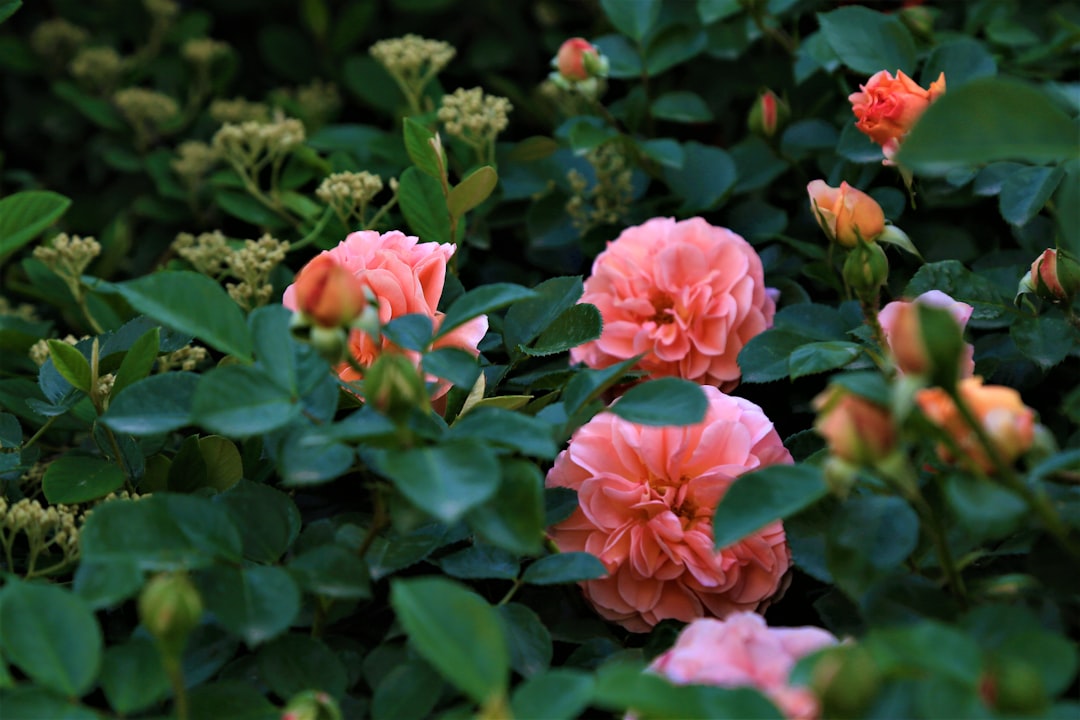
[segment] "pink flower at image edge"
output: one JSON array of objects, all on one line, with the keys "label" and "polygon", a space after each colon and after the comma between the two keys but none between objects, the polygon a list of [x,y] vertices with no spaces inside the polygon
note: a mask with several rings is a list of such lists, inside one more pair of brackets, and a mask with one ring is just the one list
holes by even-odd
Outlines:
[{"label": "pink flower at image edge", "polygon": [[739,382],[738,353],[751,338],[771,326],[776,306],[765,287],[762,264],[753,247],[737,234],[697,217],[677,222],[671,218],[654,218],[639,226],[627,228],[597,256],[580,302],[595,304],[605,321],[600,338],[571,350],[571,360],[601,369],[645,352],[645,356],[636,366],[653,377],[674,376],[731,391]]},{"label": "pink flower at image edge", "polygon": [[578,492],[579,506],[570,517],[550,529],[550,535],[561,551],[585,551],[599,557],[608,570],[608,577],[582,582],[585,595],[600,615],[635,632],[645,632],[665,618],[689,621],[705,616],[723,617],[734,611],[759,609],[777,593],[791,562],[782,523],[776,520],[750,536],[718,552],[714,549],[712,517],[729,486],[747,471],[792,460],[772,424],[759,407],[742,398],[731,397],[710,386],[703,387],[710,405],[702,423],[685,427],[653,427],[637,425],[609,413],[599,414],[576,432],[547,475],[547,487],[570,487]]},{"label": "pink flower at image edge", "polygon": [[815,627],[769,628],[761,616],[751,612],[738,612],[721,621],[707,618],[696,620],[683,630],[672,648],[657,657],[649,667],[650,671],[663,676],[677,684],[708,684],[726,688],[753,687],[768,696],[787,717],[808,720],[819,716],[818,698],[807,688],[790,686],[789,681],[790,672],[798,660],[807,655],[837,643],[837,639],[826,631]]},{"label": "pink flower at image edge", "polygon": [[[437,310],[444,286],[447,263],[457,248],[451,244],[420,243],[417,238],[394,230],[381,235],[375,231],[360,231],[349,234],[337,247],[323,252],[350,271],[370,289],[378,301],[379,322],[383,324],[404,315],[418,313],[431,318],[437,332],[444,314]],[[436,341],[434,347],[456,347],[478,356],[478,345],[487,331],[488,323],[485,315],[470,320]],[[383,352],[394,347],[385,337],[377,342],[366,333],[353,329],[349,337],[349,350],[360,366],[367,367]],[[346,363],[335,369],[344,381],[358,380],[361,376]],[[286,307],[296,310],[296,287],[294,283],[285,290],[282,301]],[[441,382],[431,398],[436,400],[449,390],[450,383]],[[419,365],[419,353],[399,350]]]},{"label": "pink flower at image edge", "polygon": [[[909,330],[906,326],[912,319],[906,316],[916,304],[923,304],[947,310],[963,331],[973,311],[973,306],[954,299],[943,291],[933,290],[921,294],[911,301],[894,301],[887,304],[880,312],[878,318],[890,347],[897,359],[898,369],[902,372],[910,372],[913,368],[904,366],[910,364],[905,358],[919,355],[917,344],[912,338],[905,337],[901,339],[908,347],[893,347],[896,336],[908,334]],[[960,363],[960,377],[969,377],[974,373],[973,345],[966,343]]]}]

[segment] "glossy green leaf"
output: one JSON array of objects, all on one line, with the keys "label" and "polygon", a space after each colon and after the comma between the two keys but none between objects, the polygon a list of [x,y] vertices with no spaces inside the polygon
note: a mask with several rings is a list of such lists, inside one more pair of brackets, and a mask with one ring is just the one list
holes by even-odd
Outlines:
[{"label": "glossy green leaf", "polygon": [[287,634],[261,648],[257,657],[260,675],[270,689],[280,697],[288,698],[306,690],[320,690],[336,697],[342,696],[348,683],[347,672],[340,658],[321,641],[306,635]]},{"label": "glossy green leaf", "polygon": [[39,685],[70,697],[82,696],[93,686],[101,663],[103,644],[102,634],[92,611],[78,596],[56,585],[9,581],[0,595],[0,646],[6,658]]},{"label": "glossy green leaf", "polygon": [[957,260],[946,260],[921,266],[904,290],[903,297],[916,297],[925,292],[936,289],[949,295],[956,300],[973,305],[973,311],[967,327],[984,328],[1007,326],[1021,314],[1012,304],[1010,294],[1007,298],[989,279],[968,270]]},{"label": "glossy green leaf", "polygon": [[681,212],[688,213],[714,209],[734,186],[737,179],[736,166],[730,155],[721,149],[692,141],[684,144],[685,160],[681,168],[664,167],[663,176],[669,188],[682,202]]},{"label": "glossy green leaf", "polygon": [[160,346],[160,328],[153,327],[137,339],[126,352],[120,366],[116,372],[114,381],[109,397],[115,397],[124,389],[134,383],[148,376],[154,366]]},{"label": "glossy green leaf", "polygon": [[634,423],[655,426],[680,426],[696,424],[703,420],[708,406],[708,401],[700,385],[680,378],[661,378],[636,385],[629,389],[608,410],[624,420]]},{"label": "glossy green leaf", "polygon": [[817,16],[823,34],[843,64],[855,71],[869,76],[881,70],[887,70],[891,73],[901,70],[910,74],[914,72],[916,49],[910,32],[898,18],[861,6],[839,8]]},{"label": "glossy green leaf", "polygon": [[240,309],[217,282],[206,276],[193,271],[162,271],[121,283],[109,284],[101,283],[99,290],[118,293],[136,310],[175,330],[197,337],[216,349],[243,359],[250,359],[252,351],[251,338]]},{"label": "glossy green leaf", "polygon": [[433,324],[431,318],[421,313],[413,313],[394,318],[383,327],[383,334],[392,342],[404,349],[422,352],[430,345],[433,332]]},{"label": "glossy green leaf", "polygon": [[498,461],[488,446],[474,440],[462,439],[431,447],[387,451],[378,459],[377,467],[412,503],[444,522],[450,523],[460,518],[466,511],[491,497],[499,486]]},{"label": "glossy green leaf", "polygon": [[493,167],[485,165],[476,169],[450,190],[447,200],[448,209],[453,217],[462,218],[465,214],[481,204],[489,197],[496,187],[498,180],[498,175]]},{"label": "glossy green leaf", "polygon": [[292,558],[289,562],[287,568],[305,591],[324,597],[347,600],[363,599],[371,596],[370,581],[366,564],[353,553],[339,545],[322,545],[306,551]]},{"label": "glossy green leaf", "polygon": [[661,3],[648,1],[644,2],[637,0],[601,0],[601,6],[605,14],[613,26],[629,38],[640,43],[656,23],[660,13]]},{"label": "glossy green leaf", "polygon": [[682,146],[678,141],[668,138],[659,138],[639,142],[638,147],[643,154],[663,166],[679,169],[685,162],[685,153]]},{"label": "glossy green leaf", "polygon": [[999,197],[999,205],[1002,217],[1008,222],[1018,226],[1026,224],[1043,209],[1064,177],[1064,169],[1060,167],[1024,167],[1011,174],[1004,180]]},{"label": "glossy green leaf", "polygon": [[472,438],[485,441],[497,446],[505,446],[526,455],[547,459],[554,459],[558,451],[554,436],[554,428],[547,422],[539,418],[495,407],[477,407],[457,419],[452,426],[448,434],[449,438]]},{"label": "glossy green leaf", "polygon": [[898,164],[926,175],[943,175],[952,169],[1003,160],[1017,160],[1039,163],[1063,160],[1075,156],[1078,125],[1045,92],[1017,81],[998,78],[982,78],[945,93],[927,109],[905,140],[895,160]]},{"label": "glossy green leaf", "polygon": [[440,559],[439,565],[446,574],[459,579],[494,579],[513,580],[517,578],[519,571],[519,564],[515,555],[507,550],[481,543],[476,543]]},{"label": "glossy green leaf", "polygon": [[290,575],[281,568],[273,566],[251,566],[243,568],[218,565],[203,570],[195,577],[205,607],[225,629],[242,637],[249,647],[257,646],[277,636],[289,628],[300,609],[300,592]]},{"label": "glossy green leaf", "polygon": [[645,70],[650,75],[659,75],[697,56],[706,48],[708,40],[706,33],[689,25],[675,24],[667,27],[649,41],[644,53]]},{"label": "glossy green leaf", "polygon": [[70,199],[60,194],[48,191],[23,191],[0,199],[0,263],[6,257],[31,241],[63,215],[71,203]]},{"label": "glossy green leaf", "polygon": [[230,720],[278,720],[282,714],[280,709],[269,701],[262,692],[246,682],[234,681],[219,681],[199,685],[188,690],[189,709],[191,720],[216,720],[221,717]]},{"label": "glossy green leaf", "polygon": [[510,603],[496,607],[509,648],[511,668],[521,676],[528,678],[547,669],[551,663],[553,652],[552,640],[550,632],[535,612],[527,606],[517,603]]},{"label": "glossy green leaf", "polygon": [[[423,720],[432,716],[432,711],[438,702],[443,683],[442,679],[429,664],[417,658],[407,660],[389,670],[375,689],[372,700],[371,713],[373,720]],[[423,688],[424,692],[418,692],[417,688]]]},{"label": "glossy green leaf", "polygon": [[1044,369],[1048,369],[1060,363],[1080,346],[1080,333],[1065,320],[1059,317],[1049,316],[1032,316],[1024,315],[1011,325],[1009,333],[1020,352]]},{"label": "glossy green leaf", "polygon": [[410,160],[421,171],[434,179],[438,180],[444,175],[445,159],[436,151],[434,143],[435,135],[422,124],[414,119],[406,117],[403,121],[404,139],[405,148]]},{"label": "glossy green leaf", "polygon": [[517,301],[507,310],[504,321],[503,335],[507,346],[512,351],[519,349],[536,338],[558,318],[579,300],[583,292],[583,282],[579,276],[550,278],[533,287],[533,297]]},{"label": "glossy green leaf", "polygon": [[125,475],[122,469],[115,463],[99,456],[70,453],[50,462],[42,479],[42,490],[49,503],[74,505],[103,497],[121,488],[125,480]]},{"label": "glossy green leaf", "polygon": [[790,516],[811,505],[829,492],[820,468],[808,465],[774,465],[739,476],[724,495],[713,517],[714,546],[718,549],[728,547],[772,522]]},{"label": "glossy green leaf", "polygon": [[143,572],[133,564],[125,563],[95,562],[83,559],[76,569],[73,582],[73,590],[94,610],[111,607],[134,595],[142,586],[144,582]]},{"label": "glossy green leaf", "polygon": [[833,518],[826,544],[826,556],[828,567],[836,582],[848,595],[859,596],[883,575],[896,571],[915,549],[919,535],[919,518],[907,502],[897,496],[859,496],[850,498],[840,506]]},{"label": "glossy green leaf", "polygon": [[134,638],[126,643],[109,647],[105,652],[101,670],[100,682],[110,706],[118,713],[125,715],[135,713],[148,708],[165,698],[170,690],[170,683],[162,665],[159,653],[153,642],[145,638]]},{"label": "glossy green leaf", "polygon": [[391,584],[390,602],[415,649],[447,679],[473,700],[480,703],[506,692],[510,669],[510,660],[507,642],[498,614],[485,600],[457,583],[436,576],[396,581]]},{"label": "glossy green leaf", "polygon": [[494,545],[517,554],[538,554],[541,550],[545,525],[543,491],[543,476],[537,465],[532,462],[516,459],[504,459],[501,464],[501,482],[493,497],[471,510],[467,516],[468,524],[483,538]]},{"label": "glossy green leaf", "polygon": [[529,356],[540,357],[560,353],[600,337],[603,325],[603,321],[599,311],[593,304],[581,303],[570,307],[545,329],[535,341],[527,346],[519,346],[519,349]]},{"label": "glossy green leaf", "polygon": [[923,87],[929,87],[944,71],[947,81],[948,91],[952,92],[970,81],[984,77],[991,77],[997,74],[997,64],[992,54],[983,44],[973,38],[961,37],[943,43],[934,48],[922,70],[921,77]]},{"label": "glossy green leaf", "polygon": [[0,4],[0,23],[2,23],[18,10],[22,4],[22,0],[3,0]]},{"label": "glossy green leaf", "polygon": [[571,720],[579,716],[589,703],[592,695],[593,683],[591,675],[569,668],[556,668],[534,675],[516,687],[510,702],[514,717],[523,720]]},{"label": "glossy green leaf", "polygon": [[559,584],[606,577],[608,573],[603,563],[594,555],[584,552],[565,552],[541,558],[529,565],[522,577],[523,581],[530,584],[541,585]]},{"label": "glossy green leaf", "polygon": [[844,367],[860,357],[862,353],[862,347],[855,343],[838,341],[808,343],[795,349],[789,356],[789,374],[793,380],[801,377]]},{"label": "glossy green leaf", "polygon": [[75,388],[86,393],[90,393],[91,379],[91,371],[89,363],[85,356],[76,347],[60,340],[48,339],[49,357],[53,366],[62,377]]},{"label": "glossy green leaf", "polygon": [[68,697],[34,684],[24,683],[12,688],[3,690],[3,706],[5,717],[33,720],[100,720],[101,715],[93,710],[81,704],[72,703]]},{"label": "glossy green leaf", "polygon": [[450,236],[450,217],[439,181],[415,168],[410,167],[401,174],[398,195],[401,210],[411,230],[424,242],[450,243],[454,240]]},{"label": "glossy green leaf", "polygon": [[442,337],[455,328],[475,317],[492,312],[513,303],[533,297],[534,293],[527,288],[511,283],[492,283],[475,288],[458,297],[447,309],[436,337]]},{"label": "glossy green leaf", "polygon": [[169,432],[190,424],[194,395],[201,376],[190,372],[169,372],[148,377],[136,382],[111,399],[109,407],[102,417],[102,422],[115,431],[140,436]]},{"label": "glossy green leaf", "polygon": [[650,107],[651,114],[658,119],[684,123],[710,122],[713,118],[713,114],[699,94],[687,91],[672,91],[659,96]]},{"label": "glossy green leaf", "polygon": [[[245,558],[259,563],[275,563],[299,535],[301,523],[300,513],[295,503],[288,495],[270,486],[241,479],[226,490],[214,496],[213,501],[227,509],[241,536]],[[203,438],[200,442],[200,450],[203,443],[212,438]]]},{"label": "glossy green leaf", "polygon": [[278,386],[258,367],[240,365],[228,365],[218,367],[202,376],[194,394],[191,413],[191,421],[214,432],[233,437],[243,437],[273,431],[286,425],[301,414],[302,406],[289,391]]},{"label": "glossy green leaf", "polygon": [[453,347],[442,347],[425,354],[423,358],[423,368],[425,372],[446,380],[463,389],[471,389],[481,373],[481,369],[477,362],[477,358],[467,351]]}]

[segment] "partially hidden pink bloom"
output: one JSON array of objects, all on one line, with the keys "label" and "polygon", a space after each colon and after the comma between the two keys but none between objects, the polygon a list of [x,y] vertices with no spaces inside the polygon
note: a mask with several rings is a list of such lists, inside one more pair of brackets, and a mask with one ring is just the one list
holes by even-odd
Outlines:
[{"label": "partially hidden pink bloom", "polygon": [[903,140],[929,105],[945,92],[946,84],[944,72],[925,90],[899,69],[895,78],[885,69],[871,76],[865,84],[860,86],[860,91],[849,95],[853,112],[857,119],[856,127],[881,146],[887,161],[891,161]]},{"label": "partially hidden pink bloom", "polygon": [[714,549],[713,514],[728,488],[745,472],[770,465],[793,462],[770,421],[756,404],[705,386],[709,407],[703,422],[687,427],[649,427],[635,424],[604,412],[579,429],[547,475],[547,487],[570,487],[578,492],[579,507],[569,518],[551,528],[550,535],[561,551],[586,551],[600,558],[610,573],[604,578],[582,582],[584,593],[600,615],[635,632],[645,632],[666,617],[686,621],[706,616],[723,617],[735,611],[759,609],[778,591],[791,562],[783,527],[779,520],[719,552]]},{"label": "partially hidden pink bloom", "polygon": [[[928,361],[918,325],[918,316],[915,305],[922,304],[948,310],[962,330],[966,325],[973,311],[972,305],[954,299],[945,293],[937,290],[931,290],[920,295],[912,301],[896,301],[888,303],[879,313],[879,320],[899,371],[907,373],[918,373],[924,371]],[[973,346],[967,343],[960,364],[960,377],[969,377],[974,373]]]},{"label": "partially hidden pink bloom", "polygon": [[837,643],[837,639],[826,631],[815,627],[769,628],[761,616],[751,612],[739,612],[729,615],[724,621],[706,618],[695,620],[683,630],[672,648],[657,657],[649,667],[650,671],[666,677],[676,684],[704,684],[728,688],[751,687],[760,691],[772,700],[788,719],[809,720],[817,717],[820,711],[818,699],[810,689],[789,685],[789,675],[797,661],[807,655]]},{"label": "partially hidden pink bloom", "polygon": [[[438,330],[444,314],[437,310],[444,286],[447,262],[456,249],[453,244],[419,243],[417,238],[394,230],[381,235],[375,231],[360,231],[349,234],[337,247],[323,252],[349,270],[371,290],[378,302],[379,322],[384,324],[395,318],[416,313],[428,316]],[[360,366],[368,367],[382,352],[392,348],[407,355],[419,366],[419,353],[398,349],[386,337],[376,341],[368,333],[353,329],[349,337],[349,350]],[[480,316],[463,324],[435,342],[434,347],[454,347],[478,355],[477,346],[487,332],[488,324],[486,316]],[[297,306],[296,283],[286,288],[282,301],[286,307],[295,310]],[[335,369],[344,381],[356,381],[362,376],[345,363]],[[438,399],[449,390],[451,384],[441,381],[431,399]],[[428,381],[438,380],[429,376]]]},{"label": "partially hidden pink bloom", "polygon": [[636,367],[654,377],[674,376],[731,391],[739,382],[738,353],[750,339],[772,325],[776,305],[766,290],[760,258],[747,241],[726,228],[712,226],[700,217],[676,222],[673,218],[654,218],[639,226],[627,228],[596,258],[581,301],[593,304],[599,309],[605,324],[600,338],[571,350],[571,360],[597,368],[607,367],[644,352],[645,356]]}]

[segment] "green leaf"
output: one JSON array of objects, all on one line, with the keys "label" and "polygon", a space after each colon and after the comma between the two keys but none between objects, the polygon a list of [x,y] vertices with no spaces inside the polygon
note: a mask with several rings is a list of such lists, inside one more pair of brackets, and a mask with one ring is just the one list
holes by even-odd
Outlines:
[{"label": "green leaf", "polygon": [[754,336],[741,350],[738,357],[738,363],[743,373],[742,378],[743,383],[765,383],[789,377],[790,370],[789,359],[792,353],[807,342],[806,337],[779,329],[771,329]]},{"label": "green leaf", "polygon": [[440,181],[444,174],[443,168],[446,166],[445,157],[436,152],[434,144],[435,135],[420,123],[408,117],[403,119],[404,141],[407,154],[414,165],[425,174]]},{"label": "green leaf", "polygon": [[[432,716],[432,711],[439,700],[444,683],[441,678],[429,664],[417,658],[411,658],[389,670],[376,687],[372,698],[371,713],[373,720],[423,720]],[[425,692],[417,692],[417,688],[423,688]]]},{"label": "green leaf", "polygon": [[923,86],[927,87],[938,78],[940,73],[945,72],[949,93],[954,91],[970,81],[984,77],[991,77],[997,75],[997,64],[992,54],[979,41],[966,37],[960,37],[938,45],[933,51],[923,67],[921,77]]},{"label": "green leaf", "polygon": [[792,352],[789,358],[789,371],[791,379],[793,379],[844,367],[858,358],[863,351],[857,343],[833,341],[825,342],[808,343],[799,347]]},{"label": "green leaf", "polygon": [[840,506],[833,519],[826,543],[827,565],[836,582],[847,594],[858,597],[883,575],[896,571],[915,549],[919,535],[919,519],[908,503],[901,498],[893,496],[859,496],[850,498]]},{"label": "green leaf", "polygon": [[275,566],[252,566],[243,568],[217,565],[200,572],[195,578],[205,607],[224,628],[243,637],[249,647],[255,647],[275,637],[288,629],[300,610],[300,591],[287,571]]},{"label": "green leaf", "polygon": [[472,438],[507,447],[526,455],[544,459],[554,459],[559,449],[555,442],[553,427],[547,422],[539,418],[495,407],[477,407],[457,419],[452,426],[447,437],[452,438]]},{"label": "green leaf", "polygon": [[820,468],[808,465],[773,465],[738,477],[724,495],[717,507],[713,519],[714,546],[718,549],[728,547],[776,520],[784,519],[811,505],[829,492]]},{"label": "green leaf", "polygon": [[1057,188],[1064,176],[1064,167],[1025,167],[1009,175],[1003,183],[999,197],[999,204],[1002,217],[1012,225],[1020,226],[1024,225],[1042,210]]},{"label": "green leaf", "polygon": [[93,613],[80,597],[55,585],[9,581],[0,594],[0,645],[5,657],[38,684],[69,697],[79,697],[91,689],[97,676],[102,656],[102,634]]},{"label": "green leaf", "polygon": [[261,692],[246,681],[220,681],[198,685],[188,690],[189,716],[194,720],[208,720],[220,718],[231,720],[278,720],[281,716],[281,709],[272,704]]},{"label": "green leaf", "polygon": [[251,337],[240,309],[217,282],[202,274],[192,271],[162,271],[121,283],[99,283],[99,291],[119,293],[136,310],[175,330],[192,335],[216,349],[244,360],[250,360],[252,352]]},{"label": "green leaf", "polygon": [[72,345],[60,340],[48,339],[49,355],[53,365],[63,378],[69,382],[75,388],[89,394],[91,390],[91,372],[89,363],[84,355]]},{"label": "green leaf", "polygon": [[682,146],[678,141],[668,138],[659,138],[637,142],[637,146],[642,153],[663,166],[679,169],[685,162],[685,153]]},{"label": "green leaf", "polygon": [[1080,344],[1080,335],[1064,318],[1049,316],[1033,316],[1023,315],[1011,325],[1009,333],[1020,352],[1046,370],[1063,361]]},{"label": "green leaf", "polygon": [[491,579],[514,580],[518,577],[520,566],[515,554],[503,549],[482,543],[476,543],[440,559],[439,566],[446,574],[458,579]]},{"label": "green leaf", "polygon": [[302,406],[289,391],[278,386],[260,368],[241,365],[228,365],[217,367],[203,375],[195,392],[192,405],[192,421],[214,432],[228,436],[243,437],[273,431],[285,426],[301,414]]},{"label": "green leaf", "polygon": [[1027,505],[1020,496],[994,483],[959,473],[953,473],[944,479],[945,495],[949,507],[953,513],[959,526],[964,528],[978,542],[1001,539],[1018,530],[1027,515]]},{"label": "green leaf", "polygon": [[885,69],[894,74],[898,69],[913,74],[916,57],[916,48],[910,33],[899,19],[861,6],[841,8],[817,15],[821,31],[843,64],[855,71],[869,75]]},{"label": "green leaf", "polygon": [[699,384],[678,378],[669,377],[652,380],[636,385],[623,394],[608,410],[624,420],[635,423],[654,426],[681,426],[697,424],[703,420],[708,406],[707,399]]},{"label": "green leaf", "polygon": [[397,488],[414,504],[445,523],[453,523],[467,511],[491,497],[499,486],[499,469],[496,457],[487,445],[474,440],[462,439],[430,447],[387,451],[380,456],[377,462],[378,470],[392,481]]},{"label": "green leaf", "polygon": [[0,263],[12,253],[29,242],[60,218],[71,204],[71,200],[59,194],[48,191],[23,191],[0,199]]},{"label": "green leaf", "polygon": [[493,283],[475,288],[458,297],[448,308],[437,333],[436,338],[444,336],[450,331],[473,318],[493,311],[522,300],[534,297],[533,291],[514,283]]},{"label": "green leaf", "polygon": [[686,213],[714,209],[734,186],[737,179],[736,166],[730,155],[721,149],[691,141],[684,144],[685,160],[681,168],[663,167],[663,178],[670,189],[683,202],[679,212]]},{"label": "green leaf", "polygon": [[588,404],[598,399],[601,394],[624,378],[637,362],[638,358],[634,357],[603,369],[585,369],[577,373],[564,388],[562,398],[566,409],[567,415],[572,416]]},{"label": "green leaf", "polygon": [[83,562],[130,564],[144,571],[169,570],[201,567],[212,563],[217,559],[239,563],[242,557],[242,539],[225,509],[206,498],[165,492],[157,492],[138,501],[116,501],[103,504],[95,509],[80,530],[80,542]]},{"label": "green leaf", "polygon": [[603,321],[599,311],[594,305],[587,303],[572,305],[542,332],[535,342],[528,346],[518,346],[519,350],[532,357],[546,356],[563,352],[600,337],[603,325]]},{"label": "green leaf", "polygon": [[116,131],[122,131],[127,128],[128,124],[115,105],[107,99],[90,95],[84,92],[73,83],[65,81],[59,81],[52,84],[52,90],[55,95],[73,105],[77,111],[87,119],[104,129]]},{"label": "green leaf", "polygon": [[450,243],[454,240],[450,236],[450,215],[439,181],[411,166],[403,172],[400,178],[398,197],[402,212],[411,230],[424,242]]},{"label": "green leaf", "polygon": [[74,575],[73,590],[94,610],[112,607],[133,595],[140,590],[144,583],[143,572],[132,564],[105,563],[88,561],[84,559],[78,566]]},{"label": "green leaf", "polygon": [[437,577],[414,578],[391,583],[390,603],[416,650],[448,680],[476,702],[481,703],[505,693],[510,671],[510,660],[507,642],[498,614],[485,600],[457,583]]},{"label": "green leaf", "polygon": [[471,389],[481,373],[477,360],[472,354],[459,348],[451,347],[445,347],[436,349],[425,354],[422,361],[424,371],[438,377],[449,381],[460,388]]},{"label": "green leaf", "polygon": [[322,597],[346,600],[357,600],[371,597],[370,580],[366,564],[353,553],[339,545],[321,545],[298,555],[291,559],[287,567],[304,590]]},{"label": "green leaf", "polygon": [[496,546],[517,554],[536,554],[540,552],[545,528],[543,476],[535,463],[518,459],[504,459],[502,463],[501,482],[494,496],[484,503],[472,509],[467,516],[468,525],[481,537]]},{"label": "green leaf", "polygon": [[260,649],[257,658],[260,675],[272,691],[281,698],[289,698],[306,690],[319,690],[336,697],[343,695],[348,684],[348,675],[346,669],[337,655],[320,640],[305,635],[289,634],[281,637]]},{"label": "green leaf", "polygon": [[137,339],[126,353],[116,373],[110,397],[116,397],[123,389],[148,376],[153,368],[159,351],[160,339],[160,328],[153,327]]},{"label": "green leaf", "polygon": [[510,653],[510,664],[512,669],[523,677],[527,678],[545,670],[550,666],[553,653],[552,639],[549,631],[534,611],[525,605],[510,602],[497,608]]},{"label": "green leaf", "polygon": [[503,334],[506,346],[512,351],[519,349],[537,337],[568,309],[574,306],[583,294],[583,283],[580,276],[551,278],[533,287],[533,296],[516,302],[507,310],[504,321]]},{"label": "green leaf", "polygon": [[235,486],[243,478],[243,461],[237,446],[229,439],[216,435],[198,438],[197,448],[206,468],[205,486],[213,488],[219,491],[225,491]]},{"label": "green leaf", "polygon": [[148,377],[136,382],[111,399],[109,407],[100,420],[114,431],[139,436],[151,435],[169,432],[191,424],[191,414],[195,391],[199,383],[200,376],[190,372],[169,372]]},{"label": "green leaf", "polygon": [[102,715],[83,705],[72,703],[68,697],[29,683],[22,683],[10,689],[5,689],[3,693],[3,706],[5,717],[41,720],[100,720]]},{"label": "green leaf", "polygon": [[707,25],[720,21],[737,14],[743,9],[743,3],[738,0],[697,0],[697,12],[702,24]]},{"label": "green leaf", "polygon": [[42,479],[42,490],[47,500],[54,504],[78,504],[103,497],[123,487],[125,477],[124,472],[115,463],[100,457],[71,453],[52,461],[48,466]]},{"label": "green leaf", "polygon": [[284,226],[284,220],[277,214],[245,191],[229,189],[219,189],[214,193],[213,198],[215,204],[226,213],[244,222],[258,227],[277,228]]},{"label": "green leaf", "polygon": [[656,23],[660,13],[661,3],[648,0],[601,0],[601,7],[613,26],[620,32],[639,44]]},{"label": "green leaf", "polygon": [[430,345],[433,332],[433,326],[432,319],[423,313],[411,313],[393,319],[383,327],[383,334],[395,344],[405,349],[422,352]]},{"label": "green leaf", "polygon": [[148,708],[164,699],[170,691],[170,683],[162,665],[159,652],[150,640],[143,638],[135,638],[123,644],[111,646],[106,650],[101,670],[100,682],[110,706],[120,715],[128,715]]},{"label": "green leaf", "polygon": [[1012,319],[1021,315],[1011,303],[1011,297],[1005,297],[990,280],[967,270],[961,263],[955,260],[947,260],[939,262],[926,264],[919,268],[904,290],[903,296],[913,298],[925,292],[936,289],[950,295],[953,299],[973,305],[973,311],[967,327],[980,328],[991,328],[1009,325]]},{"label": "green leaf", "polygon": [[[241,535],[244,555],[247,559],[262,563],[275,563],[292,544],[299,534],[301,523],[300,512],[291,498],[284,493],[269,486],[241,479],[229,488],[213,497],[214,502],[225,507]],[[204,442],[211,438],[203,438],[199,446]]]},{"label": "green leaf", "polygon": [[1036,163],[1064,160],[1075,156],[1077,125],[1045,92],[1017,81],[997,78],[982,78],[945,93],[926,110],[905,140],[895,159],[897,163],[918,173],[929,175],[944,175],[953,168],[971,166],[1001,160],[1018,160]]},{"label": "green leaf", "polygon": [[584,552],[565,552],[538,559],[528,567],[521,578],[525,583],[537,585],[549,585],[575,582],[606,577],[609,573],[603,563],[594,555]]},{"label": "green leaf", "polygon": [[650,41],[644,53],[645,72],[653,76],[658,75],[699,55],[707,46],[709,36],[698,28],[680,24],[675,24],[667,27]]},{"label": "green leaf", "polygon": [[491,194],[497,185],[498,177],[496,171],[490,166],[485,165],[476,169],[450,190],[446,201],[450,214],[454,217],[460,218],[486,200]]},{"label": "green leaf", "polygon": [[574,720],[588,705],[592,696],[593,684],[592,676],[583,672],[568,668],[556,668],[534,675],[516,687],[510,703],[514,717],[523,720]]},{"label": "green leaf", "polygon": [[773,329],[804,336],[809,339],[818,341],[845,340],[851,327],[840,311],[833,307],[820,304],[804,302],[786,306],[777,313],[774,319]]},{"label": "green leaf", "polygon": [[18,10],[22,4],[22,0],[3,0],[0,4],[0,23],[2,23]]}]

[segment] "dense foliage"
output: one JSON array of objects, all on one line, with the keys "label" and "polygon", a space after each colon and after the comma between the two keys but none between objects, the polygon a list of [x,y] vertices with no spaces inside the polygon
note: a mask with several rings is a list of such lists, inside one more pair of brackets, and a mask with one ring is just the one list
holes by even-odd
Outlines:
[{"label": "dense foliage", "polygon": [[396,718],[449,717],[1077,717],[1080,620],[1080,155],[1080,11],[1074,3],[772,0],[465,2],[461,0],[108,0],[0,1],[0,714],[11,718]]}]

